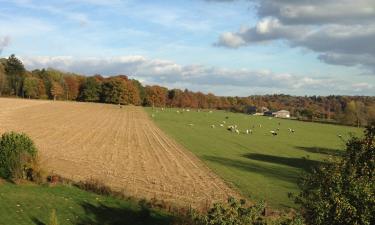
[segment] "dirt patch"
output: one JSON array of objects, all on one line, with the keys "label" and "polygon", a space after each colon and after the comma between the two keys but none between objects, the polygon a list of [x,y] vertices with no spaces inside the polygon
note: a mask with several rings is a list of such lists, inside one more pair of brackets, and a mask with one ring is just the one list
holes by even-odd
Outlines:
[{"label": "dirt patch", "polygon": [[215,201],[224,200],[230,195],[237,195],[223,181],[214,174],[197,158],[163,133],[149,118],[142,108],[132,106],[120,108],[115,105],[67,102],[37,101],[14,99],[0,99],[0,132],[13,130],[24,132],[32,137],[39,149],[42,167],[53,173],[58,174],[74,181],[83,181],[89,179],[99,180],[115,190],[123,192],[127,195],[149,199],[154,198],[179,204],[201,207]]}]

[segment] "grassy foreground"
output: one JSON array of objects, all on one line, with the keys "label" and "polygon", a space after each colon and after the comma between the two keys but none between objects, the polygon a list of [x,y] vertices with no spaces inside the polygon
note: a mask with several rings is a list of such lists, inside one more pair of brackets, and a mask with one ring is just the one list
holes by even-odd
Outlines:
[{"label": "grassy foreground", "polygon": [[135,225],[140,224],[159,225],[170,224],[170,216],[153,211],[149,217],[143,215],[137,204],[131,201],[122,200],[110,197],[102,196],[87,192],[74,187],[64,186],[59,186],[51,187],[32,184],[17,185],[0,181],[0,225],[26,225],[33,224],[40,225],[49,223],[49,219],[52,209],[56,209],[58,220],[60,225],[78,224],[87,225],[125,225],[123,224]]},{"label": "grassy foreground", "polygon": [[[362,135],[362,129],[343,126],[304,122],[290,120],[247,115],[222,111],[200,111],[192,110],[184,113],[181,109],[167,109],[163,111],[159,109],[145,108],[160,128],[201,159],[214,171],[225,180],[239,189],[246,196],[258,200],[266,200],[271,206],[279,208],[295,206],[287,196],[288,192],[298,193],[297,180],[302,171],[308,171],[310,167],[330,155],[339,155],[351,133],[358,135]],[[242,132],[246,129],[252,129],[254,134],[248,135],[243,133],[239,135],[226,130],[226,126],[236,124]],[[273,136],[270,131],[275,130],[279,127],[278,136]],[[294,133],[289,132],[288,128],[295,129]],[[225,121],[224,127],[218,126]],[[214,124],[215,128],[210,127]]]}]

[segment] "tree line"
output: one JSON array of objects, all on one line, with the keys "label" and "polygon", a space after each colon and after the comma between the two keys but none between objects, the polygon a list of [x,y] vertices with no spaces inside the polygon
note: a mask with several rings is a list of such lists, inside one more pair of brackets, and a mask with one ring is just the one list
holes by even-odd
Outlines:
[{"label": "tree line", "polygon": [[313,121],[332,122],[350,125],[365,126],[375,119],[375,97],[371,96],[293,96],[281,94],[275,95],[258,95],[243,97],[217,96],[211,93],[193,92],[188,90],[172,89],[156,85],[143,85],[137,80],[121,75],[106,77],[100,75],[84,76],[79,74],[62,72],[54,69],[39,69],[28,72],[21,61],[12,54],[8,59],[0,58],[0,96],[14,96],[26,98],[64,100],[121,104],[126,105],[130,104],[157,107],[172,107],[206,109],[220,109],[246,113],[258,112],[264,107],[274,111],[284,109],[290,111],[291,115],[297,119]]}]

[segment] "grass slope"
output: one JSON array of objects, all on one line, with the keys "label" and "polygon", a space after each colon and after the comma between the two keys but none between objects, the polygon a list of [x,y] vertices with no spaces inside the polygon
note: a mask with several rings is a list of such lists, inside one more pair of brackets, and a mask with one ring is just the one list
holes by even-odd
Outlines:
[{"label": "grass slope", "polygon": [[151,213],[151,217],[144,217],[139,208],[134,202],[122,200],[110,197],[102,196],[87,192],[74,187],[64,186],[60,186],[50,187],[31,184],[23,185],[16,185],[8,183],[4,183],[0,185],[0,225],[24,225],[35,224],[37,225],[48,224],[52,209],[56,209],[56,213],[60,225],[78,224],[102,225],[143,224],[141,225],[169,224],[170,218],[166,215],[155,212]]},{"label": "grass slope", "polygon": [[[288,192],[296,193],[298,189],[296,182],[302,171],[308,171],[310,167],[329,155],[340,154],[340,149],[344,148],[345,140],[349,138],[349,132],[359,136],[363,131],[357,128],[333,125],[295,121],[290,120],[247,115],[222,111],[204,112],[191,111],[189,112],[177,113],[177,109],[167,109],[163,111],[158,109],[146,108],[147,113],[154,114],[153,119],[160,128],[200,158],[214,171],[225,180],[235,185],[244,195],[256,200],[265,199],[272,207],[293,207],[293,203],[287,196]],[[231,124],[237,124],[240,130],[253,129],[253,135],[240,134],[240,135],[227,131],[226,127]],[[269,130],[275,130],[280,129],[278,136],[272,136]],[[218,126],[222,121],[226,121],[225,127]],[[288,128],[294,129],[296,133],[289,133]],[[210,124],[215,124],[216,128],[211,128]],[[340,133],[342,138],[337,137]]]}]

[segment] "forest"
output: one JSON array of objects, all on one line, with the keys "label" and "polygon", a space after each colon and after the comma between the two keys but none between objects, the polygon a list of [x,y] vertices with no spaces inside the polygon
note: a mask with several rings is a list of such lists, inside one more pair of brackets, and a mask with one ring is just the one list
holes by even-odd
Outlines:
[{"label": "forest", "polygon": [[0,58],[0,96],[20,97],[34,99],[45,99],[107,103],[129,105],[127,104],[157,107],[172,107],[202,109],[218,109],[236,112],[251,113],[259,112],[263,106],[273,111],[284,109],[290,111],[292,117],[301,120],[342,124],[356,126],[365,126],[375,119],[375,96],[294,96],[282,94],[266,95],[254,95],[245,97],[231,96],[217,96],[211,93],[195,92],[187,90],[173,89],[156,85],[144,85],[135,79],[131,79],[125,75],[105,76],[97,74],[90,76],[60,71],[51,68],[34,70],[30,71],[26,70],[21,60],[13,54],[7,58]]}]

